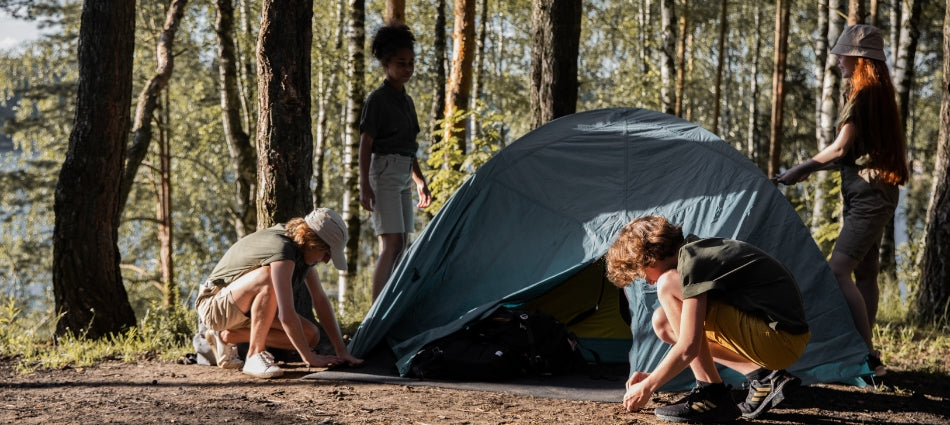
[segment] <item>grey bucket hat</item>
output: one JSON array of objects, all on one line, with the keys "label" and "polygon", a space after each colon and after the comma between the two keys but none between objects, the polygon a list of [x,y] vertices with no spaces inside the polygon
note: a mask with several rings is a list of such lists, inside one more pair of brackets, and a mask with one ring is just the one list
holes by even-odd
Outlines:
[{"label": "grey bucket hat", "polygon": [[863,57],[883,61],[885,61],[884,44],[882,33],[878,28],[868,25],[859,24],[847,27],[843,30],[831,52],[837,55]]}]

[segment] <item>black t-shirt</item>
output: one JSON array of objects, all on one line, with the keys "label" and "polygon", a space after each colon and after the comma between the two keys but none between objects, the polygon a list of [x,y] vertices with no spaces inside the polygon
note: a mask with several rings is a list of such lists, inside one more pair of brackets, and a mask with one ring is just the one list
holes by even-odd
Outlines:
[{"label": "black t-shirt", "polygon": [[680,248],[677,270],[682,280],[683,298],[690,298],[706,293],[708,298],[731,305],[740,310],[759,316],[774,329],[800,334],[807,332],[808,326],[800,292],[792,274],[779,262],[756,247],[741,241],[719,238],[700,239],[694,235],[688,235],[685,245]]},{"label": "black t-shirt", "polygon": [[360,131],[367,134],[373,138],[373,153],[382,154],[399,154],[407,156],[415,156],[418,146],[416,139],[420,129],[416,112],[412,98],[404,91],[399,91],[385,81],[368,96],[364,104],[360,124]]}]

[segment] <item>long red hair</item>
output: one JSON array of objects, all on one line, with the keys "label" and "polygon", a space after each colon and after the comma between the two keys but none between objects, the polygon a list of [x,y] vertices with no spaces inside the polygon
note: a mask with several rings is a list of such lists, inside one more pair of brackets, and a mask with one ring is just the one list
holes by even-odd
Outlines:
[{"label": "long red hair", "polygon": [[852,123],[858,132],[852,148],[856,158],[866,154],[871,158],[866,167],[879,171],[881,179],[890,184],[899,185],[905,183],[909,175],[906,158],[906,142],[900,113],[897,106],[895,91],[886,64],[882,61],[857,56],[854,72],[850,80],[850,86],[845,95],[846,102],[839,121],[839,128],[845,123]]}]

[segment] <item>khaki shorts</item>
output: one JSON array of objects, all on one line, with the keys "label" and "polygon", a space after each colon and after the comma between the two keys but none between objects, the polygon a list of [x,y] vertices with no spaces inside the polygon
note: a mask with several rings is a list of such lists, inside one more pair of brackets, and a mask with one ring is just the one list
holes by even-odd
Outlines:
[{"label": "khaki shorts", "polygon": [[872,170],[844,166],[841,171],[843,201],[843,224],[834,248],[835,252],[843,253],[857,260],[862,260],[870,253],[876,254],[887,223],[893,216],[899,200],[899,187],[879,181]]},{"label": "khaki shorts", "polygon": [[722,302],[712,301],[708,303],[704,328],[706,338],[766,369],[775,370],[786,369],[796,362],[803,352],[810,338],[810,331],[803,334],[792,334],[785,331],[778,331],[770,328],[764,320]]},{"label": "khaki shorts", "polygon": [[375,194],[375,208],[371,215],[376,235],[398,233],[410,233],[413,228],[413,206],[410,185],[411,175],[412,157],[395,154],[383,155],[373,154],[370,166],[370,184]]},{"label": "khaki shorts", "polygon": [[244,314],[235,303],[230,289],[226,287],[214,287],[202,286],[196,301],[196,310],[203,323],[211,330],[219,331],[236,329],[249,328],[251,323],[249,315]]}]

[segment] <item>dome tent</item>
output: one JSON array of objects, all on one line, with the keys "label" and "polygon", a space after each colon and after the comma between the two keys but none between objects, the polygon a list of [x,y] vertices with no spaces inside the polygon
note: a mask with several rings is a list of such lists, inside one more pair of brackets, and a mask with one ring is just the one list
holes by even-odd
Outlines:
[{"label": "dome tent", "polygon": [[[864,362],[867,351],[855,328],[847,305],[823,256],[795,211],[767,177],[750,161],[712,133],[679,118],[644,109],[615,108],[578,113],[549,122],[502,149],[467,180],[415,240],[348,345],[354,355],[363,356],[385,342],[396,356],[396,368],[405,376],[413,355],[425,344],[449,334],[507,304],[528,303],[550,293],[602,257],[622,227],[632,219],[644,215],[662,215],[683,227],[684,232],[706,237],[725,237],[751,242],[784,263],[799,283],[813,337],[801,359],[790,370],[806,383],[844,381],[869,371]],[[624,288],[631,315],[630,336],[618,338],[616,334],[581,339],[607,359],[628,358],[632,370],[652,370],[669,347],[651,332],[650,315],[657,304],[653,288],[641,281]],[[692,381],[679,379],[664,389],[682,389]],[[601,283],[584,285],[591,291],[603,291]],[[582,303],[574,309],[580,311],[590,306]]]}]

